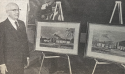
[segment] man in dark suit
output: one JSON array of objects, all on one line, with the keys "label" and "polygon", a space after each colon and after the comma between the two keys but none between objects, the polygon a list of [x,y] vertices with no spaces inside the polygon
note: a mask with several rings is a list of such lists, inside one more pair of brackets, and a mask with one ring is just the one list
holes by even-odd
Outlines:
[{"label": "man in dark suit", "polygon": [[24,74],[24,64],[27,64],[28,67],[29,64],[29,52],[28,41],[26,31],[25,25],[23,21],[19,20],[18,21],[19,15],[19,10],[20,10],[18,5],[14,3],[9,3],[8,5],[7,3],[6,10],[8,17],[6,20],[1,23],[0,24],[0,70],[2,74]]}]

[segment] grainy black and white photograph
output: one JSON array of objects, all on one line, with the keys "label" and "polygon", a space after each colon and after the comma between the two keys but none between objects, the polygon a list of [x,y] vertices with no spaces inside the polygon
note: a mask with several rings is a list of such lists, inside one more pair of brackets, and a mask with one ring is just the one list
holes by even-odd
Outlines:
[{"label": "grainy black and white photograph", "polygon": [[[46,51],[56,52],[66,54],[78,54],[78,45],[79,35],[79,31],[80,23],[63,22],[37,22],[37,27],[36,42],[36,46],[35,50]],[[68,51],[70,52],[67,52]]]},{"label": "grainy black and white photograph", "polygon": [[125,34],[125,26],[112,26],[104,24],[97,24],[89,23],[88,39],[87,52],[86,51],[87,56],[91,56],[96,58],[105,59],[110,61],[117,62],[125,63],[124,60],[120,60],[120,59],[124,59],[125,53],[124,45],[125,45],[124,43],[125,39],[124,40]]},{"label": "grainy black and white photograph", "polygon": [[124,40],[125,36],[125,32],[112,31],[104,30],[94,30],[93,33],[92,48],[92,52],[96,52],[100,53],[105,54],[115,55],[124,57],[125,55],[125,43],[124,45],[125,41],[125,38]]},{"label": "grainy black and white photograph", "polygon": [[0,0],[0,74],[125,74],[125,32],[124,28],[125,16],[125,0]]}]

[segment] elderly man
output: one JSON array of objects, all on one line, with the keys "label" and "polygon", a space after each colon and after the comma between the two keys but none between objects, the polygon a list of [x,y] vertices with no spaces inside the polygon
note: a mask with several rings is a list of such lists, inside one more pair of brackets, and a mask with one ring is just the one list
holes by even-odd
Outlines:
[{"label": "elderly man", "polygon": [[28,41],[26,31],[25,25],[23,21],[19,20],[18,21],[19,16],[19,12],[20,10],[18,5],[14,3],[11,3],[7,4],[6,8],[6,12],[8,16],[8,18],[4,21],[1,23],[0,24],[0,70],[2,74],[24,74],[24,63],[27,67],[29,63],[29,52]]}]

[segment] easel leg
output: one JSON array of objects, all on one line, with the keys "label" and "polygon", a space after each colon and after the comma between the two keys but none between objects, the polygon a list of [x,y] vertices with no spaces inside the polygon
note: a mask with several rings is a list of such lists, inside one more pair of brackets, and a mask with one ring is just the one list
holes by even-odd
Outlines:
[{"label": "easel leg", "polygon": [[[119,16],[119,22],[122,22],[121,21],[121,15],[120,8],[120,4],[118,4],[118,8]],[[120,24],[121,24],[122,23],[120,23]]]},{"label": "easel leg", "polygon": [[109,23],[113,22],[112,21],[113,16],[117,5],[118,5],[119,18],[120,25],[121,24],[123,24],[122,11],[121,1],[116,1],[115,4],[115,6],[112,13]]},{"label": "easel leg", "polygon": [[41,74],[41,70],[45,57],[45,55],[42,51],[43,56],[41,64],[39,71],[39,74]]},{"label": "easel leg", "polygon": [[120,65],[123,66],[125,69],[125,65],[123,64]]},{"label": "easel leg", "polygon": [[[56,15],[57,15],[57,10],[59,12],[60,11],[59,17],[60,15],[60,21],[64,21],[63,13],[62,10],[61,1],[56,1],[56,4],[53,17],[52,20],[54,20]],[[59,6],[59,11],[58,9]]]},{"label": "easel leg", "polygon": [[92,74],[94,74],[97,64],[97,63],[96,61],[94,68],[92,72]]},{"label": "easel leg", "polygon": [[112,13],[109,23],[113,22],[112,21],[113,16],[117,5],[117,3],[115,3],[115,6]]},{"label": "easel leg", "polygon": [[119,4],[119,20],[120,24],[123,24],[122,14],[122,10],[121,1]]},{"label": "easel leg", "polygon": [[54,20],[56,11],[57,9],[57,2],[56,4],[53,17],[52,20]]},{"label": "easel leg", "polygon": [[68,62],[70,74],[72,74],[71,65],[69,56],[67,54],[68,60]]}]

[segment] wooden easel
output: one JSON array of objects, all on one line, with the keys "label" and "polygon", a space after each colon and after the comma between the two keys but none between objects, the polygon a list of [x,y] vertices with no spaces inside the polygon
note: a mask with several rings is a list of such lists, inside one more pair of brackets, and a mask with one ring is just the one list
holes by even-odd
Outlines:
[{"label": "wooden easel", "polygon": [[[116,1],[115,4],[115,6],[112,13],[109,23],[113,22],[112,21],[113,16],[117,5],[118,5],[119,17],[119,23],[122,24],[123,24],[122,12],[122,8],[121,1]],[[125,65],[123,64],[120,65],[123,66],[125,69]]]},{"label": "wooden easel", "polygon": [[109,23],[111,23],[114,15],[114,13],[116,9],[117,5],[118,5],[119,17],[119,23],[122,24],[123,24],[122,12],[122,8],[121,1],[116,1],[115,4],[115,6],[112,13]]},{"label": "wooden easel", "polygon": [[[43,59],[42,57],[41,65],[39,70],[39,74],[41,74],[41,70],[43,65],[44,59],[46,58],[50,59],[48,58],[60,58],[60,56],[46,56],[44,52],[42,52]],[[69,73],[72,74],[71,66],[70,59],[69,55],[66,54],[68,61],[69,69]]]},{"label": "wooden easel", "polygon": [[56,1],[56,4],[54,12],[52,19],[53,20],[54,20],[56,15],[59,14],[60,21],[64,21],[63,13],[62,10],[61,1]]},{"label": "wooden easel", "polygon": [[[58,10],[59,7],[60,14],[59,15],[61,19],[60,21],[64,21],[64,19],[62,9],[61,2],[60,1],[56,1],[56,5],[52,19],[53,21],[55,19],[56,13]],[[39,70],[39,74],[41,74],[41,70],[43,65],[44,59],[45,59],[49,58],[47,59],[52,58],[60,58],[60,56],[46,56],[46,55],[43,51],[42,53],[43,58],[42,56],[42,58],[41,65]],[[67,56],[69,69],[69,73],[72,74],[71,66],[70,59],[69,55],[65,54]]]},{"label": "wooden easel", "polygon": [[[53,13],[52,11],[52,13],[46,14],[44,14],[48,16],[47,17],[45,20],[55,20],[57,17],[58,21],[64,21],[63,13],[62,8],[61,1],[56,1],[55,3],[56,5],[57,6],[53,7],[54,8],[54,12],[53,10],[52,8]],[[44,10],[44,8],[45,10],[48,5],[49,7],[49,2],[51,1],[46,2],[45,0],[45,4],[42,4],[44,5],[40,8]]]},{"label": "wooden easel", "polygon": [[96,68],[98,64],[110,64],[106,62],[100,62],[96,59],[94,59],[95,63],[95,65],[93,69],[92,74],[94,74]]},{"label": "wooden easel", "polygon": [[[119,15],[119,23],[122,24],[123,24],[122,12],[122,8],[121,1],[116,1],[115,4],[111,17],[109,23],[111,23],[114,15],[114,13],[116,9],[116,8],[118,4],[118,9],[119,13],[118,11]],[[96,59],[94,59],[95,61],[96,62],[92,72],[92,74],[94,74],[96,68],[98,64],[109,64],[111,63],[104,62],[100,62]],[[122,65],[125,69],[125,65],[121,64],[121,67]]]}]

